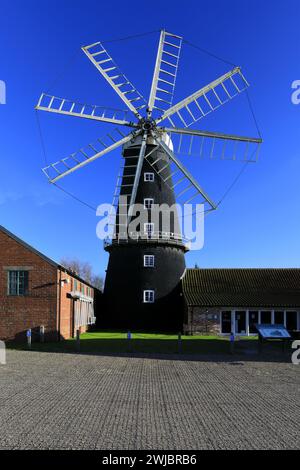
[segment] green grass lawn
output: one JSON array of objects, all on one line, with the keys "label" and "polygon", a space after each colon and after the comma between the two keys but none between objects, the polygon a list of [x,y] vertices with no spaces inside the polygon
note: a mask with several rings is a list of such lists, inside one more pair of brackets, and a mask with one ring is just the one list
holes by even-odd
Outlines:
[{"label": "green grass lawn", "polygon": [[[187,354],[225,354],[230,353],[230,346],[228,337],[222,337],[215,335],[182,336],[181,346],[178,342],[178,335],[174,334],[167,334],[136,332],[132,332],[130,341],[127,338],[127,332],[113,331],[102,331],[83,333],[80,337],[80,352],[89,353],[126,353],[130,352],[135,353],[167,353],[172,354],[180,352]],[[76,351],[76,339],[70,339],[54,343],[32,343],[32,350],[36,350],[48,352],[72,352]],[[26,349],[26,345],[12,345],[8,346]],[[257,339],[255,337],[244,337],[241,341]]]}]

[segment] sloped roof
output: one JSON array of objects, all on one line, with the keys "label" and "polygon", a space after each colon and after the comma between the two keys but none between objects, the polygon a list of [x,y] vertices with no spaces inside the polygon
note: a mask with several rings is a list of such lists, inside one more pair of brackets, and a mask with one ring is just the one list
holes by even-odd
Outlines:
[{"label": "sloped roof", "polygon": [[0,225],[0,231],[1,231],[21,245],[25,248],[38,256],[48,263],[55,267],[64,271],[81,282],[85,284],[94,289],[98,289],[92,285],[79,276],[74,272],[62,265],[56,262],[45,255],[27,243],[5,228],[4,226]]},{"label": "sloped roof", "polygon": [[187,304],[190,305],[208,307],[261,307],[265,308],[278,307],[286,307],[291,308],[300,307],[300,269],[296,268],[289,268],[285,269],[277,268],[267,268],[263,269],[257,268],[249,268],[205,269],[186,269],[182,282],[183,293]]}]

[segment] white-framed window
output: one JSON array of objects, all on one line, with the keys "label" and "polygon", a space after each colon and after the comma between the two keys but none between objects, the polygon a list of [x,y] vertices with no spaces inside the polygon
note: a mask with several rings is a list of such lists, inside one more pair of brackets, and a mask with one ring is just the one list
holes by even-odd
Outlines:
[{"label": "white-framed window", "polygon": [[154,199],[152,198],[144,198],[144,209],[151,209],[154,203]]},{"label": "white-framed window", "polygon": [[146,303],[154,303],[155,297],[155,295],[154,290],[144,290],[143,293],[143,302]]},{"label": "white-framed window", "polygon": [[154,173],[152,172],[145,172],[144,175],[144,181],[147,182],[154,182]]},{"label": "white-framed window", "polygon": [[152,223],[144,223],[144,232],[149,236],[151,236],[154,232],[154,223],[150,222]]},{"label": "white-framed window", "polygon": [[153,255],[144,255],[144,267],[154,267],[155,260],[155,256]]},{"label": "white-framed window", "polygon": [[28,271],[20,270],[9,270],[8,273],[8,277],[7,292],[9,296],[23,296],[28,295]]}]

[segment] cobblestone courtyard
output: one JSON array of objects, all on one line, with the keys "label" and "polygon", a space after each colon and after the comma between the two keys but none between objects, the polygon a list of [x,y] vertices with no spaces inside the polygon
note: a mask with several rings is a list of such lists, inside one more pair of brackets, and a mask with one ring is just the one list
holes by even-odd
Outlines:
[{"label": "cobblestone courtyard", "polygon": [[0,365],[0,392],[1,396],[0,427],[0,449],[7,449],[227,449],[258,448],[263,449],[300,448],[300,366],[277,362],[233,361],[227,362],[220,357],[214,361],[203,358],[198,360],[186,357],[171,356],[166,358],[120,357],[15,351],[9,350],[7,354],[7,365]]}]

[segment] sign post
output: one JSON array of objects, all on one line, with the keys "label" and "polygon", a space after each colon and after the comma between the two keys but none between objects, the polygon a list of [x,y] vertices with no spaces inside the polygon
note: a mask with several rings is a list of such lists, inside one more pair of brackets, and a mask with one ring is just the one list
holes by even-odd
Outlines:
[{"label": "sign post", "polygon": [[28,329],[26,333],[27,339],[27,345],[28,349],[31,349],[32,338],[32,334],[31,329]]},{"label": "sign post", "polygon": [[230,337],[230,353],[233,354],[234,354],[235,342],[235,336],[233,332],[231,332]]},{"label": "sign post", "polygon": [[259,352],[262,353],[262,346],[265,342],[270,341],[282,341],[282,349],[284,353],[286,350],[286,344],[290,341],[291,337],[290,333],[288,331],[284,325],[280,324],[255,324],[256,328],[258,332],[259,340]]}]

